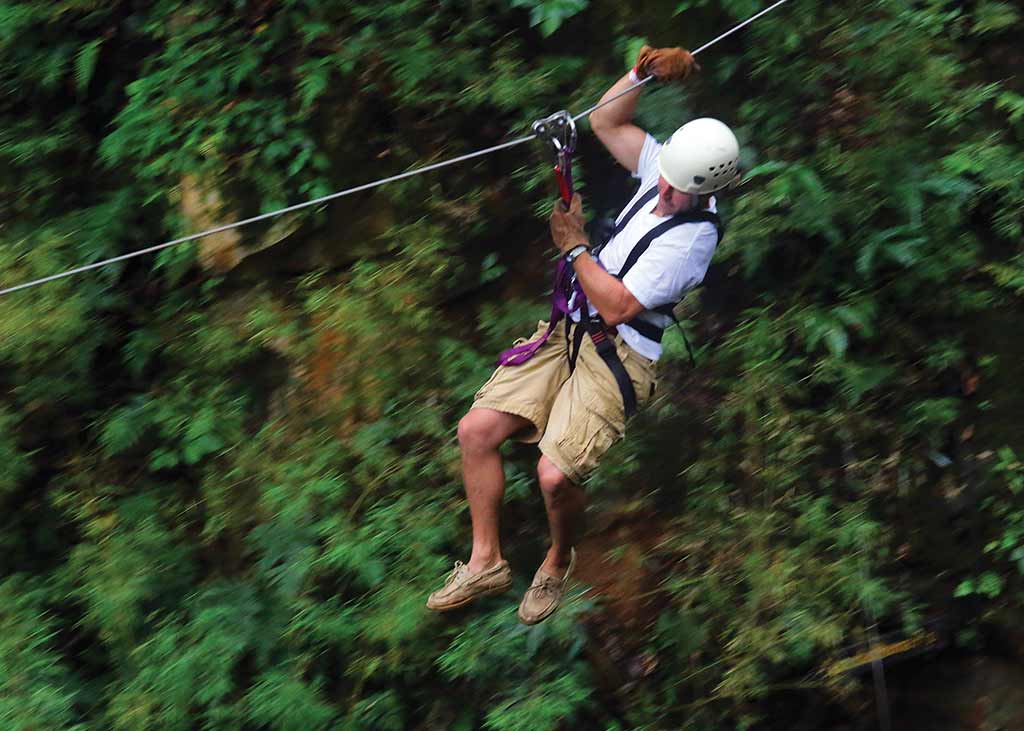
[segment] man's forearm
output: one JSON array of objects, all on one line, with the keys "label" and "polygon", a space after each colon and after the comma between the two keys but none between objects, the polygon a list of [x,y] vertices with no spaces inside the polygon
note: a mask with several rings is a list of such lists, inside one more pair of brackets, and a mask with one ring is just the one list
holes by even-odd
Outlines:
[{"label": "man's forearm", "polygon": [[606,323],[613,326],[625,321],[628,309],[629,292],[620,280],[611,275],[588,253],[583,253],[576,258],[573,265],[578,280],[589,302],[593,304]]},{"label": "man's forearm", "polygon": [[[641,88],[629,93],[624,95],[607,105],[598,109],[591,114],[589,119],[593,130],[616,127],[632,122]],[[599,101],[602,102],[622,92],[634,84],[627,73],[606,91]]]}]

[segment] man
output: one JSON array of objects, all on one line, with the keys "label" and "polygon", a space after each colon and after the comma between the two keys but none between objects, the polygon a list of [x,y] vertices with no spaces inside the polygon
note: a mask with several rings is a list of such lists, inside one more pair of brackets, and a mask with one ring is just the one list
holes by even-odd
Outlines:
[{"label": "man", "polygon": [[[681,127],[664,146],[631,122],[640,91],[629,93],[591,113],[591,128],[617,161],[641,180],[640,189],[621,214],[613,237],[595,257],[583,228],[582,204],[577,194],[568,210],[557,202],[550,221],[554,243],[567,258],[589,305],[559,322],[526,363],[500,366],[479,392],[458,429],[464,480],[472,518],[473,546],[468,564],[457,563],[442,587],[430,595],[426,606],[437,611],[456,609],[482,596],[503,592],[511,586],[511,572],[499,545],[499,513],[504,491],[504,476],[499,447],[508,438],[539,445],[538,477],[546,507],[552,545],[519,607],[519,619],[529,625],[543,620],[559,606],[575,559],[574,542],[586,499],[580,485],[607,449],[624,434],[626,418],[653,395],[662,330],[671,322],[671,307],[703,278],[719,238],[714,193],[736,181],[739,147],[729,128],[714,119],[699,119]],[[611,99],[648,74],[659,80],[685,79],[697,66],[686,50],[643,47],[634,69],[613,85],[601,100]],[[530,342],[540,342],[549,324],[542,323]]]}]

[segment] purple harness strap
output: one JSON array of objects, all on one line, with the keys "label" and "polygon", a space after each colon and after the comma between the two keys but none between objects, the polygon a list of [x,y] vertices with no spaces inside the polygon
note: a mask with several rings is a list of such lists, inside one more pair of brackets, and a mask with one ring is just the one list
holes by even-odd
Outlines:
[{"label": "purple harness strap", "polygon": [[[570,267],[565,258],[561,256],[555,273],[552,297],[552,310],[547,330],[539,340],[522,344],[500,353],[498,364],[502,366],[512,366],[524,364],[546,343],[560,320],[581,307],[588,307],[584,292],[573,276]],[[554,171],[559,188],[561,200],[567,210],[573,197],[572,158],[576,142],[576,129],[574,119],[564,110],[534,123],[533,131],[539,138],[548,140],[555,148],[557,161]],[[575,305],[571,311],[568,305],[572,292],[576,293]]]},{"label": "purple harness strap", "polygon": [[[548,340],[557,324],[571,313],[589,306],[581,285],[570,274],[570,266],[563,256],[559,261],[554,280],[552,298],[552,310],[547,330],[540,339],[516,346],[501,353],[497,364],[503,366],[512,366],[521,365],[529,361]],[[572,291],[576,294],[573,308],[569,309],[569,301]]]},{"label": "purple harness strap", "polygon": [[523,364],[530,360],[540,348],[546,343],[558,322],[568,314],[567,274],[568,266],[563,256],[559,261],[554,280],[552,299],[552,310],[547,330],[542,337],[538,340],[521,344],[505,351],[500,354],[498,364],[502,366],[514,366]]}]

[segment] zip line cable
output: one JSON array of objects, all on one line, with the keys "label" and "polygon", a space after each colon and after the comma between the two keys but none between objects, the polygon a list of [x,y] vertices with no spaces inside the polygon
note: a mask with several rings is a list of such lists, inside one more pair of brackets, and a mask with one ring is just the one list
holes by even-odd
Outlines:
[{"label": "zip line cable", "polygon": [[[690,53],[693,57],[707,49],[768,13],[789,0],[778,0],[778,2],[763,10],[698,48]],[[572,117],[574,122],[609,104],[619,98],[642,86],[652,80],[654,76],[648,76],[628,88]]]},{"label": "zip line cable", "polygon": [[[146,254],[281,215],[369,189],[486,155],[536,139],[537,134],[526,136],[444,161],[421,167],[277,210],[213,228],[146,248],[83,266],[0,290],[0,296]],[[692,52],[695,56],[788,1],[778,1]],[[597,104],[573,117],[573,122],[593,112],[652,80],[654,76],[649,76],[610,98]]]},{"label": "zip line cable", "polygon": [[531,135],[444,161],[419,168],[297,204],[278,210],[262,214],[139,250],[12,287],[0,290],[0,296],[16,291],[79,273],[190,241],[311,206],[423,173],[524,143],[533,139],[537,136]]}]

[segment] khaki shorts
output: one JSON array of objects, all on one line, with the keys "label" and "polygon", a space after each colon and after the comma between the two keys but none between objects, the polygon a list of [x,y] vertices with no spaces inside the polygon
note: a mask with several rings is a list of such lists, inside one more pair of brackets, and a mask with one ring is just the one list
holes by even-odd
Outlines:
[{"label": "khaki shorts", "polygon": [[[625,415],[621,394],[613,374],[597,352],[589,336],[583,336],[574,372],[569,372],[566,322],[564,318],[555,328],[548,340],[527,363],[517,366],[499,366],[475,396],[473,408],[487,408],[524,417],[534,426],[514,436],[517,441],[539,444],[540,451],[572,481],[579,484],[595,469],[601,456],[625,434]],[[615,341],[618,354],[633,383],[639,408],[652,397],[656,384],[656,363],[640,355],[616,336]],[[517,344],[539,339],[547,329],[549,323],[541,321],[532,338],[517,340]]]}]

